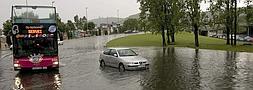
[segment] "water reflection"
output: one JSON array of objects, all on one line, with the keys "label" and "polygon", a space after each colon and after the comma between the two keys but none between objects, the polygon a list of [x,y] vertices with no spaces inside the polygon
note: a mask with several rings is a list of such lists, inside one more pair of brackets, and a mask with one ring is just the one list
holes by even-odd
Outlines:
[{"label": "water reflection", "polygon": [[198,70],[200,70],[199,55],[199,49],[195,49],[195,53],[194,58],[192,64],[191,74],[190,72],[191,76],[190,80],[191,84],[190,82],[191,86],[191,89],[194,90],[201,90],[201,85],[200,87],[201,81],[200,71]]},{"label": "water reflection", "polygon": [[200,74],[199,70],[200,66],[199,63],[198,54],[199,50],[197,50],[196,49],[195,54],[191,61],[193,62],[188,62],[190,61],[189,59],[187,63],[182,60],[177,58],[180,57],[181,54],[176,51],[174,47],[170,47],[172,48],[162,48],[162,50],[157,50],[156,57],[153,58],[154,62],[151,68],[150,73],[150,74],[143,76],[145,78],[141,80],[141,85],[144,87],[143,90],[189,90],[196,90],[200,89]]},{"label": "water reflection", "polygon": [[19,72],[16,76],[14,80],[14,85],[13,89],[16,90],[39,90],[37,89],[42,90],[60,90],[61,88],[62,83],[61,80],[61,76],[59,72],[60,71],[36,71],[30,72],[26,71],[28,72]]},{"label": "water reflection", "polygon": [[214,79],[214,81],[216,84],[216,89],[231,90],[235,90],[232,88],[236,86],[235,85],[236,83],[234,81],[236,77],[235,78],[237,71],[237,65],[236,56],[236,52],[231,52],[227,51],[225,55],[226,59],[225,57],[224,65],[223,68],[224,66],[224,71],[223,71],[221,76],[217,78]]},{"label": "water reflection", "polygon": [[114,68],[106,66],[107,67],[101,68],[100,67],[101,73],[101,75],[109,80],[114,81],[118,81],[129,80],[131,78],[136,78],[139,76],[137,75],[143,74],[149,71],[147,70],[143,70],[131,71],[119,72],[117,68]]},{"label": "water reflection", "polygon": [[[172,47],[168,48],[157,48],[155,55],[152,60],[150,71],[142,76],[141,76],[140,80],[140,84],[143,88],[143,90],[242,90],[251,90],[253,87],[253,67],[252,54],[246,53],[242,53],[226,51],[204,50],[184,48],[175,48]],[[144,53],[146,49],[142,49]]]},{"label": "water reflection", "polygon": [[[106,68],[101,68],[100,71],[102,71],[98,74],[103,77],[102,82],[107,83],[105,87],[102,88],[107,88],[104,90],[140,90],[142,87],[137,84],[140,82],[141,75],[142,76],[146,75],[149,71],[147,70],[131,71],[119,72],[117,68],[105,67]],[[100,90],[99,88],[98,90]],[[112,85],[114,86],[111,86]]]}]

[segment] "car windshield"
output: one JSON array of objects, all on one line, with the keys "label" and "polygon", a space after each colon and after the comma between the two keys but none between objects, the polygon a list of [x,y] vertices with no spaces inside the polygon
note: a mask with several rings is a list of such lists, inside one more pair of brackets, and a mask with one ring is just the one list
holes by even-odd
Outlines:
[{"label": "car windshield", "polygon": [[129,49],[120,49],[122,50],[117,50],[119,54],[119,56],[137,56],[137,55],[133,50]]}]

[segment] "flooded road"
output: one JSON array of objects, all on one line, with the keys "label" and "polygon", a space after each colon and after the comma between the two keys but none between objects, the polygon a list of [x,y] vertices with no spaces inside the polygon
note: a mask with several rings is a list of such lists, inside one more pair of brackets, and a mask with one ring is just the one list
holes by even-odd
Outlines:
[{"label": "flooded road", "polygon": [[[144,90],[170,90],[168,89],[177,90],[253,90],[253,66],[252,68],[253,62],[253,53],[239,53],[226,51],[204,50],[197,50],[186,48],[169,48],[165,49],[161,48],[153,48],[152,52],[149,53],[146,52],[142,54],[146,56],[151,55],[150,53],[152,53],[155,55],[147,58],[151,59],[152,65],[150,70],[148,74],[144,74],[146,75],[141,78],[141,83],[140,83]],[[144,51],[148,49],[145,48],[139,51]]]},{"label": "flooded road", "polygon": [[64,45],[59,47],[60,63],[60,67],[59,71],[41,71],[23,72],[13,71],[12,66],[12,57],[10,51],[0,51],[0,90],[8,90],[12,89],[21,90],[61,90],[253,90],[253,55],[252,53],[206,50],[198,50],[187,48],[176,48],[140,47],[139,46],[132,49],[150,61],[150,70],[120,72],[115,68],[108,67],[101,69],[98,62],[99,55],[104,48],[105,43],[111,39],[119,37],[124,35],[113,35],[111,36],[104,36],[84,38],[64,41]]}]

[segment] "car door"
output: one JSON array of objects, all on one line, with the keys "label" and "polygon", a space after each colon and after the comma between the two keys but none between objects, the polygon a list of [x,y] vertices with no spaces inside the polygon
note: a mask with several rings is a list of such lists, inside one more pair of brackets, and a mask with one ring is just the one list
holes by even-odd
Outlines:
[{"label": "car door", "polygon": [[[116,49],[112,49],[110,52],[110,56],[108,57],[110,57],[109,61],[111,64],[111,66],[116,67],[118,67],[118,61],[117,63],[118,59],[117,61],[118,56]],[[117,56],[115,56],[116,54]]]},{"label": "car door", "polygon": [[105,63],[105,64],[110,66],[110,59],[109,61],[110,57],[110,50],[112,49],[106,49],[103,53],[101,57],[101,59],[103,59]]}]

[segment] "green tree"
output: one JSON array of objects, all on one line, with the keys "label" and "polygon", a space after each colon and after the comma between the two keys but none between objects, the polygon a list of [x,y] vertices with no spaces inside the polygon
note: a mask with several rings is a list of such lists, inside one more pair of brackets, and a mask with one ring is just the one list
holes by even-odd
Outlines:
[{"label": "green tree", "polygon": [[76,29],[75,28],[74,23],[70,20],[67,21],[67,26],[68,30],[72,31]]},{"label": "green tree", "polygon": [[200,16],[200,12],[201,14],[200,7],[200,3],[204,0],[186,0],[186,9],[187,7],[186,13],[187,11],[189,18],[190,16],[190,21],[191,25],[193,28],[193,30],[195,38],[195,47],[199,47],[199,41],[198,39],[199,31],[200,19],[201,21]]},{"label": "green tree", "polygon": [[[233,39],[236,38],[237,31],[237,27],[238,23],[237,22],[237,18],[239,14],[237,12],[237,2],[238,4],[237,0],[210,0],[211,4],[211,6],[210,10],[214,13],[220,13],[216,15],[212,15],[214,16],[218,16],[221,18],[218,20],[223,20],[225,22],[220,22],[226,26],[226,34],[227,40],[226,44],[229,45],[229,44],[234,45],[236,45],[236,39]],[[233,36],[232,34],[234,34],[234,37]],[[214,6],[216,7],[211,7]],[[215,19],[217,20],[219,19]]]},{"label": "green tree", "polygon": [[77,29],[84,30],[88,29],[87,28],[87,20],[85,16],[84,16],[81,18],[80,19],[78,15],[77,15],[75,16],[74,17],[74,22],[76,23],[74,23]]},{"label": "green tree", "polygon": [[9,33],[10,30],[11,32],[12,26],[11,20],[6,20],[3,24],[3,31],[5,36],[7,36]]},{"label": "green tree", "polygon": [[165,37],[166,39],[165,34],[165,26],[166,28],[165,20],[166,22],[165,18],[166,12],[165,14],[166,8],[166,0],[136,0],[140,3],[141,7],[140,8],[141,12],[140,17],[141,17],[141,21],[145,20],[146,19],[152,24],[148,24],[153,26],[149,26],[151,27],[153,32],[161,33],[162,37],[162,45],[165,46],[166,46]]},{"label": "green tree", "polygon": [[57,14],[56,19],[56,23],[59,31],[64,32],[68,31],[67,30],[65,26],[65,23],[61,21],[61,19],[59,15],[60,14]]},{"label": "green tree", "polygon": [[133,30],[131,31],[136,30],[139,28],[138,21],[137,19],[126,19],[128,20],[124,21],[123,25],[123,29],[125,29],[121,32],[123,32],[127,30]]},{"label": "green tree", "polygon": [[88,29],[91,30],[95,29],[95,23],[93,22],[88,22]]},{"label": "green tree", "polygon": [[[216,35],[218,32],[218,30],[222,30],[223,29],[222,27],[223,23],[225,26],[226,20],[226,14],[225,10],[221,8],[222,3],[221,0],[218,0],[218,2],[212,1],[214,2],[210,2],[210,7],[208,9],[209,11],[203,13],[206,13],[206,16],[204,16],[205,21],[204,21],[206,26],[209,26],[211,29],[216,31]],[[229,42],[229,37],[228,39],[228,44]],[[227,28],[229,29],[228,31],[231,29]],[[222,5],[224,6],[226,5]],[[226,7],[222,7],[224,8]]]},{"label": "green tree", "polygon": [[253,7],[251,6],[249,5],[251,5],[253,1],[251,0],[245,0],[245,2],[244,2],[246,5],[245,12],[246,16],[245,20],[246,18],[247,30],[248,32],[250,29],[250,25],[253,24]]},{"label": "green tree", "polygon": [[167,43],[170,43],[169,37],[171,36],[171,40],[174,45],[175,42],[175,36],[174,36],[176,31],[181,28],[180,25],[181,24],[183,23],[181,22],[180,22],[184,16],[184,10],[185,12],[184,5],[184,0],[168,0],[166,6],[166,19],[164,19],[168,21],[166,21],[167,25],[167,36],[168,38]]},{"label": "green tree", "polygon": [[[183,24],[185,24],[184,20],[188,19],[184,17],[186,9],[184,8],[185,4],[185,0],[144,0],[138,0],[141,6],[140,8],[141,12],[140,17],[140,25],[142,28],[142,29],[160,33],[161,31],[162,37],[163,45],[167,45],[165,43],[165,30],[167,30],[167,42],[168,44],[172,43],[170,42],[171,40],[173,45],[175,41],[175,32],[179,30],[182,30]],[[185,26],[187,26],[186,24]]]},{"label": "green tree", "polygon": [[74,23],[70,20],[68,20],[65,26],[67,31],[67,34],[69,39],[73,38],[73,33],[72,33],[75,29]]}]

